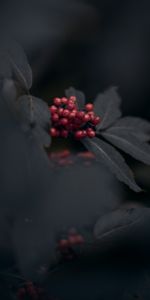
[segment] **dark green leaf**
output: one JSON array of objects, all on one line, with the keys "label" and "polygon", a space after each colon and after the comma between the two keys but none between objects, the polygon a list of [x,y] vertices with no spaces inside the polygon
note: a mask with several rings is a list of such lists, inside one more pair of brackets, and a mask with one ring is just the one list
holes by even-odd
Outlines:
[{"label": "dark green leaf", "polygon": [[102,130],[107,128],[114,124],[116,120],[120,118],[121,116],[120,106],[121,102],[120,96],[118,95],[117,90],[115,87],[111,87],[113,88],[110,88],[102,94],[99,94],[96,98],[95,102],[94,103],[94,110],[96,114],[100,116],[102,120],[100,124],[97,127],[98,130]]},{"label": "dark green leaf", "polygon": [[39,126],[37,125],[38,126],[34,126],[36,127],[32,129],[32,134],[36,140],[38,140],[39,143],[46,147],[49,147],[50,145],[51,139],[50,135],[47,130],[45,130]]},{"label": "dark green leaf", "polygon": [[146,143],[143,142],[135,136],[133,135],[129,132],[113,132],[113,130],[111,129],[109,129],[103,133],[102,134],[103,137],[112,144],[130,155],[134,158],[148,165],[150,165],[150,146]]},{"label": "dark green leaf", "polygon": [[16,43],[11,41],[12,42],[6,42],[6,41],[1,44],[0,51],[0,79],[14,79],[14,80],[19,82],[21,87],[26,90],[30,89],[32,85],[32,72],[30,67],[26,56],[22,48]]},{"label": "dark green leaf", "polygon": [[27,123],[32,124],[37,124],[42,126],[43,127],[50,123],[50,113],[48,107],[48,105],[42,100],[31,95],[24,95],[20,97],[19,97],[17,101],[18,101],[18,109],[22,117]]},{"label": "dark green leaf", "polygon": [[128,230],[132,226],[136,226],[144,217],[147,212],[147,208],[137,207],[133,207],[125,208],[125,207],[116,210],[105,215],[100,218],[97,222],[94,228],[94,234],[97,239],[100,239],[108,237],[118,232],[122,232]]},{"label": "dark green leaf", "polygon": [[48,129],[50,124],[50,113],[48,107],[48,105],[42,100],[38,98],[34,97],[30,95],[26,95],[19,97],[17,100],[17,112],[21,121],[22,125],[25,129],[31,129],[35,137],[39,137],[39,142],[41,138],[41,143],[45,145],[46,147],[50,142],[50,137],[48,133]]},{"label": "dark green leaf", "polygon": [[140,192],[141,190],[136,183],[133,176],[132,172],[126,163],[124,159],[120,154],[119,152],[115,150],[112,146],[97,138],[90,139],[86,138],[83,142],[86,148],[87,148],[96,155],[96,159],[108,166],[111,171],[115,174],[118,179],[126,184],[132,189],[137,192]]},{"label": "dark green leaf", "polygon": [[136,136],[141,140],[143,141],[147,141],[150,140],[150,122],[149,122],[146,120],[140,118],[134,117],[129,117],[131,116],[122,118],[115,123],[114,126],[109,129],[109,132],[116,133],[120,133],[120,134],[129,132],[128,133],[128,134],[130,133]]}]

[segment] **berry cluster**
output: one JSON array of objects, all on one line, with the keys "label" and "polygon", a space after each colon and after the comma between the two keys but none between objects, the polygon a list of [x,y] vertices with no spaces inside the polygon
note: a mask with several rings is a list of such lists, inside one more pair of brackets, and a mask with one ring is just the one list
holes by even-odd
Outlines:
[{"label": "berry cluster", "polygon": [[75,230],[77,229],[71,229],[68,234],[67,238],[63,238],[59,240],[58,245],[58,249],[60,252],[63,258],[69,260],[74,258],[75,254],[73,250],[73,249],[75,246],[79,246],[83,244],[84,242],[84,237]]},{"label": "berry cluster", "polygon": [[17,296],[18,300],[23,300],[27,299],[36,300],[42,300],[42,299],[44,300],[43,295],[43,290],[41,288],[35,287],[33,283],[31,282],[26,282],[24,286],[18,289]]},{"label": "berry cluster", "polygon": [[75,138],[79,140],[85,137],[87,137],[91,138],[95,137],[95,132],[96,124],[97,126],[100,122],[100,117],[96,116],[93,110],[94,108],[93,104],[89,103],[85,105],[85,109],[81,111],[78,108],[77,104],[77,100],[75,96],[71,96],[69,99],[65,97],[61,98],[54,98],[53,103],[54,104],[50,106],[51,117],[52,121],[52,126],[50,130],[50,135],[53,137],[59,137],[67,138],[69,134],[72,134]]},{"label": "berry cluster", "polygon": [[79,164],[79,163],[84,165],[86,166],[90,166],[95,157],[94,154],[88,151],[86,151],[80,152],[76,154],[72,154],[68,149],[63,149],[65,150],[50,152],[49,154],[50,162],[52,167],[57,167],[62,166],[66,167],[71,166],[77,163]]}]

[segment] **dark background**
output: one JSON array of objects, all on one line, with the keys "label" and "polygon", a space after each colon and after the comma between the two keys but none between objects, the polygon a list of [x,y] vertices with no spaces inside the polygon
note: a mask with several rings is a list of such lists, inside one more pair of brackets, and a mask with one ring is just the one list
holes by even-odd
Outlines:
[{"label": "dark background", "polygon": [[112,85],[118,86],[123,100],[123,109],[125,113],[141,115],[149,118],[150,109],[149,108],[149,77],[150,63],[149,52],[150,44],[149,40],[150,28],[150,5],[148,0],[138,1],[95,1],[66,0],[22,1],[16,0],[12,2],[7,0],[1,2],[1,18],[0,16],[1,29],[14,35],[22,44],[27,52],[34,74],[34,81],[33,92],[41,96],[46,100],[55,95],[62,95],[65,88],[72,85],[85,91],[89,100],[94,99],[95,95]]},{"label": "dark background", "polygon": [[[32,93],[46,101],[50,100],[55,96],[63,96],[65,89],[71,86],[84,91],[89,101],[93,101],[96,95],[111,86],[117,86],[122,99],[122,106],[123,114],[134,115],[150,120],[150,4],[149,0],[137,1],[126,1],[92,0],[86,1],[68,0],[4,1],[0,1],[0,27],[3,34],[16,38],[23,46],[27,55],[33,71],[33,82]],[[52,192],[47,185],[49,181],[43,179],[43,173],[48,175],[48,171],[34,145],[27,154],[31,157],[33,182],[26,176],[26,162],[24,154],[28,148],[25,141],[17,130],[16,125],[12,129],[10,120],[7,115],[10,124],[5,132],[9,136],[13,135],[13,139],[1,147],[1,153],[5,154],[5,160],[1,159],[1,170],[6,169],[10,175],[1,176],[2,189],[1,222],[1,264],[3,268],[14,263],[12,252],[17,252],[16,256],[22,271],[30,276],[33,264],[30,260],[30,252],[36,258],[41,255],[42,260],[44,255],[48,256],[49,239],[63,222],[69,223],[73,215],[78,225],[83,226],[82,217],[79,212],[80,204],[84,193],[89,196],[88,200],[93,197],[91,189],[85,190],[83,185],[79,192],[73,185],[73,200],[78,202],[76,210],[72,212],[67,207],[70,197],[66,199],[67,204],[63,206],[64,210],[63,216],[58,215],[60,211],[54,204],[55,216],[51,205],[47,203],[46,197],[55,194],[55,178],[53,173]],[[130,249],[128,245],[132,239],[132,235],[128,237],[125,245],[121,242],[117,251],[113,251],[108,247],[105,256],[103,251],[95,260],[88,258],[61,269],[47,279],[45,285],[51,294],[62,300],[97,300],[114,299],[119,300],[150,299],[149,227],[149,218],[140,227],[135,229],[136,238]],[[95,195],[101,198],[101,209],[110,211],[118,200],[118,205],[125,200],[129,203],[138,203],[149,207],[149,193],[138,197],[126,190],[120,190],[120,186],[102,169],[98,175],[97,169],[91,169],[91,177],[85,176],[85,171],[77,168],[71,172],[76,179],[76,187],[80,181],[95,184]],[[146,190],[150,190],[149,169],[141,164],[134,163],[127,158],[129,162],[133,167],[138,180]],[[57,198],[63,201],[62,190],[67,174],[61,173],[58,189]],[[23,218],[31,215],[35,220],[35,224],[26,228],[22,223]],[[8,242],[10,238],[10,230],[14,225],[13,245],[16,250],[12,250],[12,243]],[[50,210],[53,223],[50,232],[45,233],[45,229],[52,225],[49,220],[48,207]],[[112,191],[112,202],[107,207],[106,203],[109,199],[108,190]],[[2,299],[7,299],[8,295],[2,288]],[[99,191],[99,179],[94,180],[94,176],[102,180],[101,191]],[[46,205],[42,212],[41,200]],[[5,118],[1,109],[1,118]],[[41,240],[44,232],[45,239]],[[22,196],[22,203],[18,202]],[[2,278],[1,287],[4,283]],[[36,244],[32,245],[31,240]],[[71,182],[74,183],[74,177]]]}]

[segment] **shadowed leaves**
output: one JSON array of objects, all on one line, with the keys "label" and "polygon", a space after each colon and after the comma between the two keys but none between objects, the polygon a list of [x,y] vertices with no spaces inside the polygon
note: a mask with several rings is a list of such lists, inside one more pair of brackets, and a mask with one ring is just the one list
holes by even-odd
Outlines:
[{"label": "shadowed leaves", "polygon": [[115,150],[112,146],[97,138],[90,139],[86,138],[83,143],[89,150],[90,151],[94,153],[97,159],[98,160],[108,166],[111,171],[115,174],[118,179],[126,184],[132,189],[137,192],[139,192],[142,190],[138,186],[135,181],[132,173],[130,169],[123,158],[118,151]]},{"label": "shadowed leaves", "polygon": [[0,79],[12,79],[18,82],[23,89],[27,91],[31,88],[32,84],[32,72],[26,56],[22,48],[16,43],[11,41],[11,44],[10,42],[6,42],[2,43],[2,45],[0,49]]},{"label": "shadowed leaves", "polygon": [[94,228],[94,235],[97,239],[101,239],[107,237],[108,235],[108,237],[120,231],[128,230],[132,226],[136,226],[142,219],[147,214],[147,210],[146,208],[138,207],[131,207],[129,208],[121,208],[111,212],[101,217],[97,222]]},{"label": "shadowed leaves", "polygon": [[105,94],[99,94],[96,98],[96,99],[94,103],[94,110],[96,114],[100,116],[102,121],[101,122],[97,127],[98,130],[103,130],[111,126],[115,121],[121,117],[121,113],[120,108],[121,101],[120,97],[117,92],[117,89],[114,87],[112,87],[103,93]]},{"label": "shadowed leaves", "polygon": [[127,131],[125,132],[112,132],[114,131],[110,129],[110,131],[108,130],[104,133],[102,135],[105,139],[115,146],[132,156],[134,158],[148,165],[150,165],[150,146],[146,143],[143,142],[131,133]]},{"label": "shadowed leaves", "polygon": [[44,101],[31,95],[23,95],[25,96],[21,96],[18,100],[18,106],[17,110],[24,128],[29,129],[31,128],[33,134],[38,138],[39,142],[43,143],[47,147],[50,143],[50,136],[48,132],[48,129],[50,121],[50,115],[49,111],[48,106]]}]

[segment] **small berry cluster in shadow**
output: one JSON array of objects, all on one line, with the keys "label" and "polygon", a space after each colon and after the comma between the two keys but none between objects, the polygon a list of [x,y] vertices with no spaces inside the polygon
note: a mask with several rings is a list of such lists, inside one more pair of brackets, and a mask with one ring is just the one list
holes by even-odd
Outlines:
[{"label": "small berry cluster in shadow", "polygon": [[79,140],[86,137],[92,138],[95,137],[95,128],[100,122],[100,117],[95,115],[94,110],[93,112],[94,107],[92,103],[90,103],[86,104],[84,110],[80,110],[78,109],[77,100],[75,96],[71,96],[69,99],[65,97],[61,98],[54,98],[53,103],[54,104],[49,107],[51,114],[52,126],[50,130],[50,135],[53,137],[59,137],[67,138],[71,133],[75,138],[75,139]]}]

